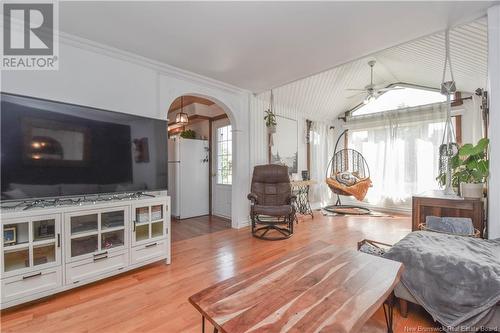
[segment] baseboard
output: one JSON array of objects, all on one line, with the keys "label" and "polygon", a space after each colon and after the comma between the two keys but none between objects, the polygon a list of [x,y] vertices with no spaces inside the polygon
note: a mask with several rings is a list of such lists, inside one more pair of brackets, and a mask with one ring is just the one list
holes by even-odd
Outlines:
[{"label": "baseboard", "polygon": [[250,226],[250,224],[251,224],[249,219],[239,222],[237,226],[236,225],[236,229],[239,229],[244,228]]}]

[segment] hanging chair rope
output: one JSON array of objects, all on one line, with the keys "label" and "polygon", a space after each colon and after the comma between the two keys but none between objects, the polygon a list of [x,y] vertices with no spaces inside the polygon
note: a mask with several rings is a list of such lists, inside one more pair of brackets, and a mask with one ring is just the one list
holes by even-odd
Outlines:
[{"label": "hanging chair rope", "polygon": [[445,62],[443,70],[442,81],[443,84],[445,82],[446,70],[449,64],[449,68],[451,79],[451,81],[454,81],[451,58],[450,51],[449,29],[447,29],[445,33]]},{"label": "hanging chair rope", "polygon": [[[273,91],[271,88],[270,95],[270,106],[269,108],[271,113],[274,114],[274,96]],[[269,133],[269,144],[268,142],[269,147],[270,147],[274,146],[274,142],[273,133]],[[270,160],[269,162],[271,162]]]},{"label": "hanging chair rope", "polygon": [[[442,142],[439,151],[440,160],[439,162],[440,174],[445,174],[445,194],[450,195],[455,195],[452,186],[452,173],[451,160],[458,152],[458,146],[457,144],[451,116],[451,94],[456,93],[456,87],[452,67],[450,45],[449,29],[447,29],[445,33],[445,59],[442,78],[441,89],[441,93],[446,95],[447,100],[446,103],[446,119]],[[449,66],[451,81],[446,81],[446,71]]]},{"label": "hanging chair rope", "polygon": [[[451,94],[456,90],[452,66],[450,48],[450,44],[449,29],[447,29],[445,33],[445,61],[443,71],[441,87],[441,93],[446,94],[447,100],[447,111],[446,118],[445,127],[443,135],[442,144],[450,144],[455,142],[456,140],[451,117]],[[449,66],[451,81],[446,81],[446,71]]]}]

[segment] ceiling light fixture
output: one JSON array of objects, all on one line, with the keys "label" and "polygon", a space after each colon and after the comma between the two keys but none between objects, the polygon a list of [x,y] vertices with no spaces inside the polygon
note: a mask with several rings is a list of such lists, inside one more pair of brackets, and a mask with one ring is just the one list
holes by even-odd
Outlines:
[{"label": "ceiling light fixture", "polygon": [[372,94],[368,95],[363,101],[363,105],[364,103],[365,105],[370,103],[376,100],[376,96],[375,96]]},{"label": "ceiling light fixture", "polygon": [[184,126],[188,124],[189,120],[188,115],[184,112],[183,107],[183,96],[181,96],[181,108],[180,112],[176,114],[175,123],[179,125],[183,125]]}]

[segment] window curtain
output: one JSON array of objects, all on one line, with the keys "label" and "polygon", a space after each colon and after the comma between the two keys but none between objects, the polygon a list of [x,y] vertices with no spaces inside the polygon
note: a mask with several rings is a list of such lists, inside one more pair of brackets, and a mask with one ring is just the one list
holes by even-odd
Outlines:
[{"label": "window curtain", "polygon": [[372,205],[388,208],[410,209],[411,205],[411,198],[413,194],[420,193],[438,188],[437,177],[439,169],[439,147],[442,142],[446,112],[446,105],[440,103],[426,108],[410,109],[386,112],[367,116],[361,116],[357,119],[351,119],[346,126],[349,130],[349,147],[359,151],[365,158],[369,166],[373,187],[369,189],[365,201]]},{"label": "window curtain", "polygon": [[318,183],[310,187],[309,199],[313,208],[319,208],[331,203],[332,199],[332,194],[325,181],[328,163],[333,153],[333,146],[332,131],[329,129],[330,125],[324,122],[312,122],[311,127],[310,139],[311,155],[311,179],[316,181]]}]

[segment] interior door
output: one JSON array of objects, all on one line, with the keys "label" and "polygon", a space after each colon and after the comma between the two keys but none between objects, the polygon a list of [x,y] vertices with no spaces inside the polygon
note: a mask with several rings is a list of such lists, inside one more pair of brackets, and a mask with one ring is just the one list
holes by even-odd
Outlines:
[{"label": "interior door", "polygon": [[229,119],[222,119],[214,122],[212,131],[213,135],[212,142],[213,142],[212,155],[212,214],[215,215],[227,218],[231,218],[231,204],[232,182],[232,128]]}]

